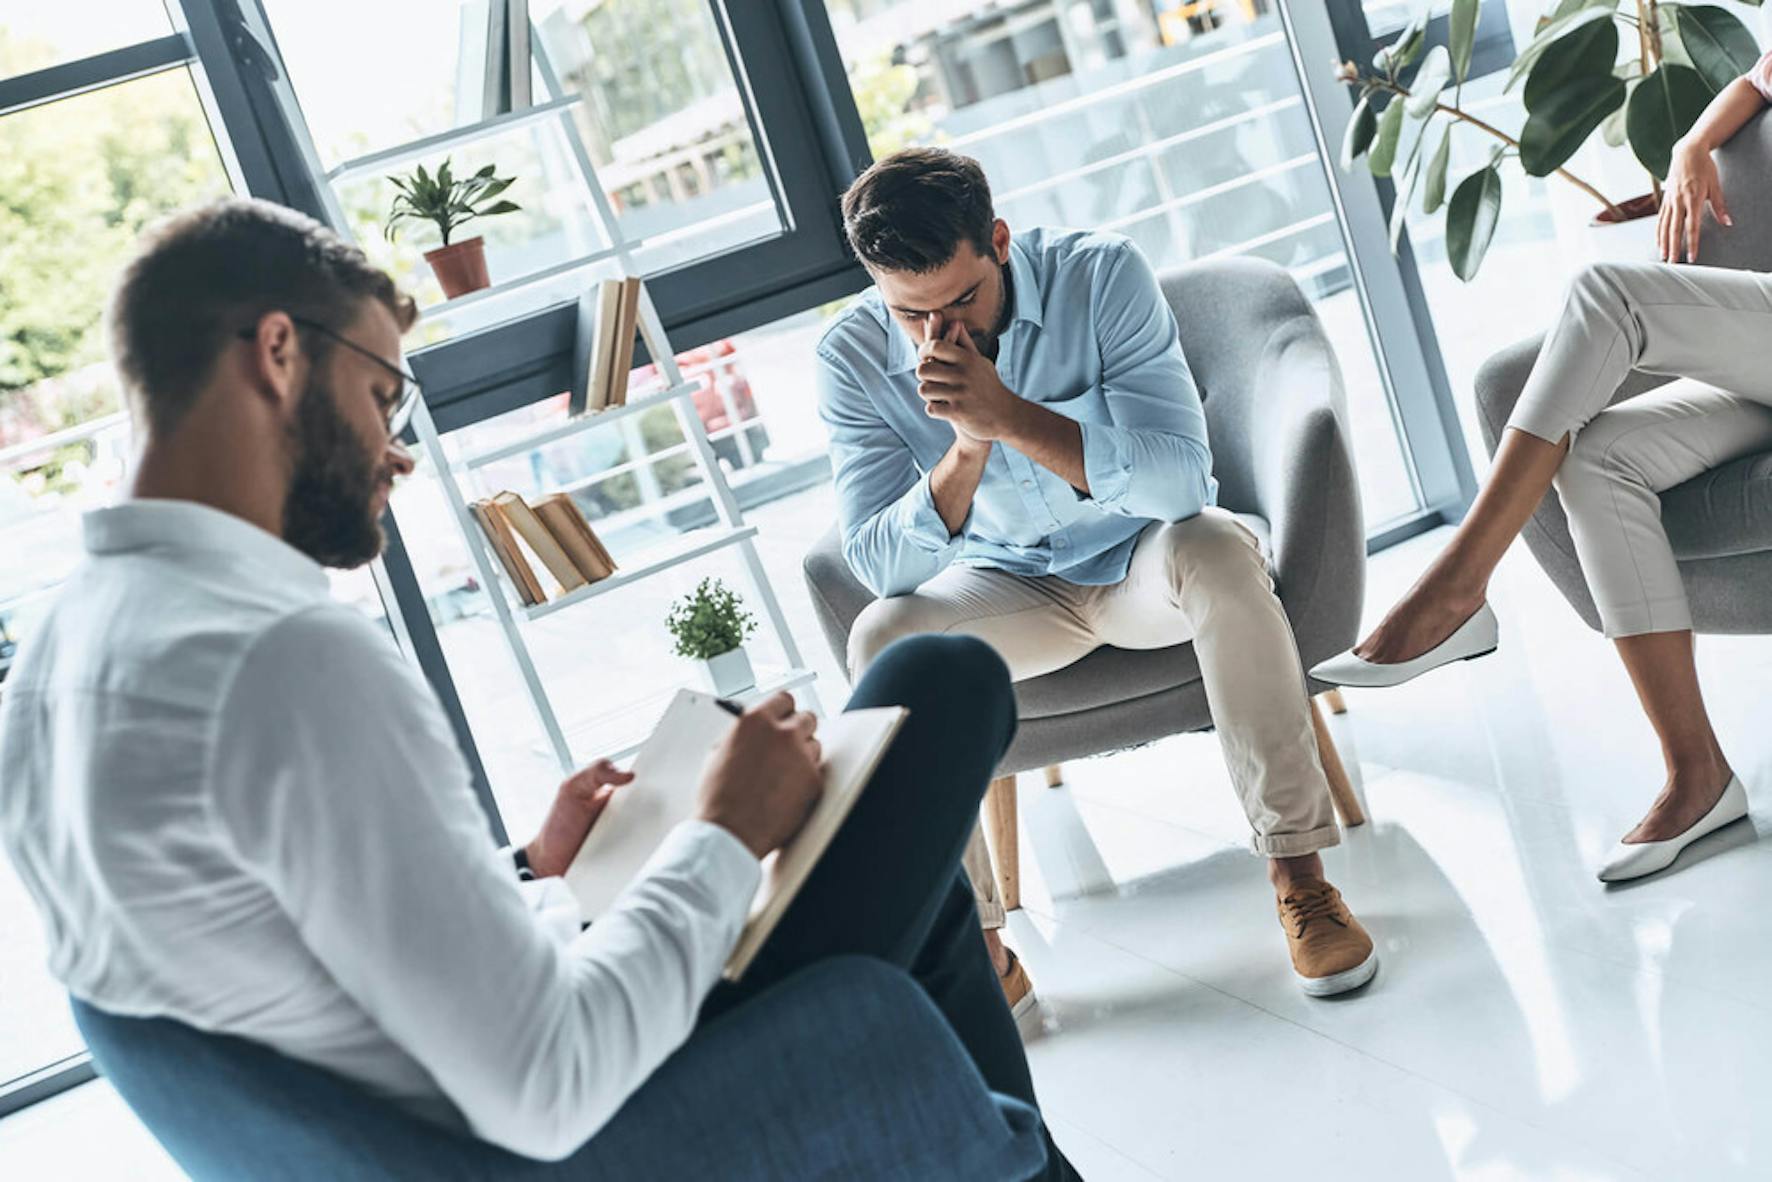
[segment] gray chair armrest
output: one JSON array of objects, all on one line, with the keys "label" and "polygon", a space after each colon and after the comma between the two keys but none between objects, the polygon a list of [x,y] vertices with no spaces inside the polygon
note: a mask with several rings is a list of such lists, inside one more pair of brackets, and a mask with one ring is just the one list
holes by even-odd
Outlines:
[{"label": "gray chair armrest", "polygon": [[1286,269],[1268,260],[1238,258],[1188,265],[1162,275],[1161,283],[1181,331],[1183,349],[1199,386],[1207,416],[1223,508],[1257,514],[1270,523],[1278,588],[1307,666],[1354,643],[1364,597],[1364,520],[1345,425],[1345,401],[1338,363],[1315,310]]},{"label": "gray chair armrest", "polygon": [[803,573],[818,622],[839,667],[847,669],[848,637],[856,619],[864,608],[876,597],[852,572],[842,552],[841,526],[832,526],[814,545],[802,560]]},{"label": "gray chair armrest", "polygon": [[1306,306],[1305,313],[1287,320],[1274,330],[1249,385],[1258,407],[1248,421],[1248,456],[1222,458],[1219,466],[1226,469],[1241,459],[1246,464],[1256,512],[1269,521],[1278,591],[1298,641],[1305,668],[1355,643],[1364,599],[1365,539],[1359,487],[1342,420],[1343,397],[1339,369],[1320,323]]}]

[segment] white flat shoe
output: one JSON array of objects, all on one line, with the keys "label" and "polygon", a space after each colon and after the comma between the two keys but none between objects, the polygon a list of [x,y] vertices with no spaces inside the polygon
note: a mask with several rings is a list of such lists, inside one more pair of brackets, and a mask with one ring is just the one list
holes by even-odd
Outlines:
[{"label": "white flat shoe", "polygon": [[1652,874],[1671,865],[1688,845],[1711,833],[1748,815],[1749,808],[1745,789],[1738,776],[1733,776],[1718,801],[1708,813],[1686,831],[1676,837],[1659,841],[1629,844],[1619,841],[1597,875],[1602,882],[1620,882]]},{"label": "white flat shoe", "polygon": [[1486,601],[1444,641],[1410,661],[1384,664],[1370,662],[1356,655],[1351,649],[1321,662],[1311,669],[1310,675],[1317,680],[1340,686],[1359,688],[1381,688],[1400,685],[1436,668],[1456,661],[1473,659],[1494,652],[1498,645],[1498,620]]}]

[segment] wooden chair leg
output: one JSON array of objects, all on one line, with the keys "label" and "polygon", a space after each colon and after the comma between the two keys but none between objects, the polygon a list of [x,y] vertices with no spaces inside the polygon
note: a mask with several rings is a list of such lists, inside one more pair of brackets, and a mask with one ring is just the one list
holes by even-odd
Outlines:
[{"label": "wooden chair leg", "polygon": [[1366,818],[1355,793],[1317,700],[1313,698],[1310,703],[1312,724],[1335,810],[1345,828],[1356,827],[1364,823]]},{"label": "wooden chair leg", "polygon": [[1000,899],[1005,910],[1015,910],[1020,908],[1016,777],[1010,776],[993,779],[985,797],[985,827],[997,881]]},{"label": "wooden chair leg", "polygon": [[1047,788],[1058,788],[1064,784],[1063,764],[1054,764],[1047,766],[1044,770]]},{"label": "wooden chair leg", "polygon": [[1320,695],[1321,699],[1329,708],[1332,713],[1338,715],[1343,715],[1347,713],[1347,706],[1341,690],[1337,688],[1332,688]]}]

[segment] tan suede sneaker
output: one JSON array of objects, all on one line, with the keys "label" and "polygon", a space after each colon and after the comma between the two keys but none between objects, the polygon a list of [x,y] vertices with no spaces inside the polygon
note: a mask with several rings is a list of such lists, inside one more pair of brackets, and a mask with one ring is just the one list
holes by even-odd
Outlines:
[{"label": "tan suede sneaker", "polygon": [[1318,998],[1355,990],[1370,981],[1378,969],[1378,958],[1370,936],[1350,912],[1337,889],[1322,879],[1305,879],[1294,881],[1277,901],[1279,919],[1286,934],[1294,970],[1304,992]]},{"label": "tan suede sneaker", "polygon": [[1006,949],[1010,968],[1000,976],[1000,984],[1013,1017],[1019,1020],[1037,1004],[1030,978],[1021,962],[1014,952]]}]

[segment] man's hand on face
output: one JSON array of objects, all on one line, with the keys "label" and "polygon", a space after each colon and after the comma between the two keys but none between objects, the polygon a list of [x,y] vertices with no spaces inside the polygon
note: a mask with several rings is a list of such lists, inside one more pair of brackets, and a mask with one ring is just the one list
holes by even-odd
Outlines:
[{"label": "man's hand on face", "polygon": [[780,692],[742,714],[711,759],[703,775],[700,817],[728,830],[760,858],[781,847],[798,832],[822,792],[821,747],[815,735],[817,719],[810,713],[796,711],[793,697]]},{"label": "man's hand on face", "polygon": [[608,760],[599,760],[563,781],[537,837],[526,846],[531,870],[538,876],[545,877],[563,874],[617,787],[632,782],[633,773],[616,769]]},{"label": "man's hand on face", "polygon": [[926,323],[924,343],[919,347],[918,390],[929,416],[950,423],[959,435],[971,442],[986,443],[1000,438],[1011,429],[1012,419],[1020,404],[1019,398],[1003,384],[993,362],[981,354],[961,321],[945,325],[939,313],[931,313]]}]

